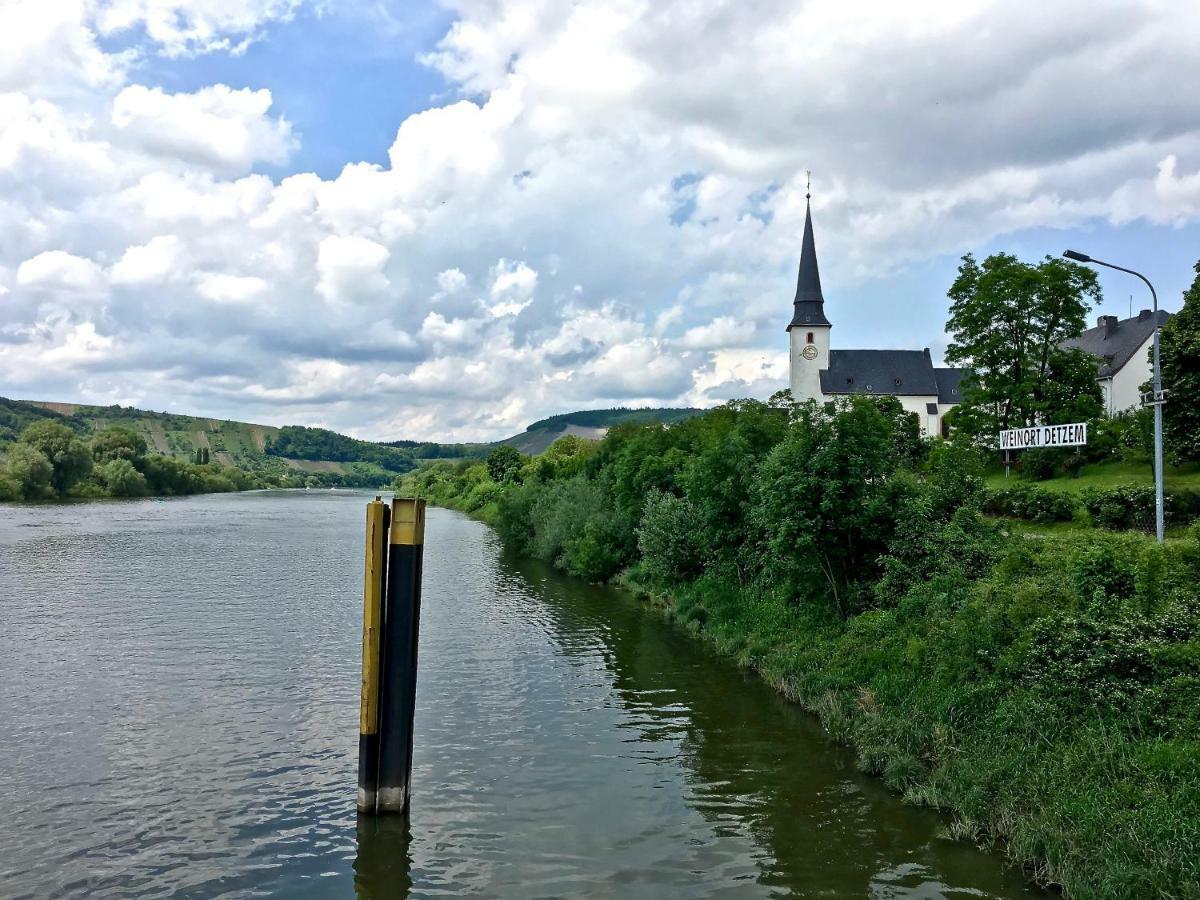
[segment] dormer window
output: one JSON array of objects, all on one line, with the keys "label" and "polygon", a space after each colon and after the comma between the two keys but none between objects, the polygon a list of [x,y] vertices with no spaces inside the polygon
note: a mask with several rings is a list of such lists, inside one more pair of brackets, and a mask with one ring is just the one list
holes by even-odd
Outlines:
[{"label": "dormer window", "polygon": [[894,379],[894,385],[898,387],[901,386],[902,380],[901,382],[901,378],[898,377]]}]

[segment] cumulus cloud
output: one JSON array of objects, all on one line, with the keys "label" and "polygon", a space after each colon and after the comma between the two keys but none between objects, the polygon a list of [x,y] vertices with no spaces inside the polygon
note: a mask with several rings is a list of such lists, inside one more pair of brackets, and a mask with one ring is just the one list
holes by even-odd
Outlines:
[{"label": "cumulus cloud", "polygon": [[112,102],[112,122],[133,144],[149,153],[233,173],[247,171],[258,161],[283,163],[294,145],[290,125],[284,118],[268,118],[273,96],[269,90],[232,89],[219,83],[192,93],[169,94],[160,89],[134,85],[124,88]]},{"label": "cumulus cloud", "polygon": [[[1035,4],[752,0],[742,3],[621,0],[453,2],[454,22],[423,58],[450,82],[448,94],[400,122],[374,162],[349,159],[338,176],[261,174],[296,158],[299,142],[278,99],[260,85],[169,91],[149,80],[143,60],[240,52],[299,10],[299,0],[106,0],[51,3],[17,0],[0,8],[0,287],[0,380],[49,399],[134,399],[152,406],[267,421],[321,423],[371,437],[490,438],[516,431],[526,417],[617,403],[712,404],[734,396],[766,396],[786,382],[786,323],[805,208],[805,168],[815,170],[814,212],[827,294],[844,297],[847,288],[1026,229],[1148,222],[1187,227],[1200,223],[1200,94],[1178,88],[1200,80],[1200,20],[1187,5],[1124,0]],[[849,340],[860,325],[843,314],[836,325]]]},{"label": "cumulus cloud", "polygon": [[317,260],[318,281],[316,290],[329,301],[351,300],[367,297],[386,288],[388,281],[382,270],[390,255],[387,248],[367,238],[359,236],[344,236],[332,235],[321,240]]}]

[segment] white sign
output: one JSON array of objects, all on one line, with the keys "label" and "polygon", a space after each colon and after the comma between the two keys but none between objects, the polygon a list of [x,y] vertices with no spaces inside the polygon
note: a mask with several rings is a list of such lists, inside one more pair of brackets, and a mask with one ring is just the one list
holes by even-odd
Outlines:
[{"label": "white sign", "polygon": [[1087,423],[1073,423],[1075,424],[1048,425],[1006,430],[999,433],[999,449],[1004,450],[1085,445],[1087,441]]}]

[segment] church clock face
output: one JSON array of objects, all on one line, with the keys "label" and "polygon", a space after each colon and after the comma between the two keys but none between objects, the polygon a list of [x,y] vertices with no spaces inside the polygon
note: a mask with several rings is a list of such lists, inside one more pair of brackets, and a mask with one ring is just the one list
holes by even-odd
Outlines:
[{"label": "church clock face", "polygon": [[809,344],[802,349],[802,356],[807,360],[814,360],[818,354],[818,350],[815,345]]}]

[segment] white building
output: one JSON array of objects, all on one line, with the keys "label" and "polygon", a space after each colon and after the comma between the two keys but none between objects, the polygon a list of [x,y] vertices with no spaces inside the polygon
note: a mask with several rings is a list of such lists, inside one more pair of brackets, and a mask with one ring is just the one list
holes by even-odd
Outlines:
[{"label": "white building", "polygon": [[933,366],[929,348],[921,350],[847,350],[831,349],[830,333],[833,326],[825,316],[810,209],[806,215],[793,317],[787,328],[790,344],[790,387],[795,400],[829,401],[840,395],[859,393],[895,396],[906,410],[917,414],[923,435],[943,434],[942,420],[945,413],[960,401],[960,384],[966,369]]},{"label": "white building", "polygon": [[1121,320],[1114,316],[1100,316],[1096,327],[1086,330],[1077,338],[1064,342],[1063,347],[1083,349],[1097,358],[1097,378],[1102,391],[1105,410],[1109,416],[1140,406],[1141,386],[1151,380],[1152,371],[1149,355],[1155,329],[1169,321],[1170,314],[1160,309],[1157,319],[1149,309],[1139,311],[1137,316]]}]

